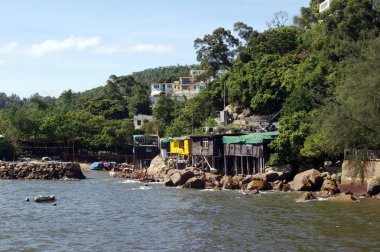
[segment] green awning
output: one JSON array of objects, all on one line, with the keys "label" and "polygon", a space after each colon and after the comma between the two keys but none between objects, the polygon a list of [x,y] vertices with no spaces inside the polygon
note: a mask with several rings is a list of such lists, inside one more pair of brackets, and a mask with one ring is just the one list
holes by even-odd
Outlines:
[{"label": "green awning", "polygon": [[171,138],[161,138],[160,140],[162,144],[166,144],[170,142]]},{"label": "green awning", "polygon": [[160,139],[161,143],[165,144],[171,142],[169,141],[174,141],[187,140],[191,138],[188,136],[183,136],[181,137],[172,137],[162,138]]},{"label": "green awning", "polygon": [[253,144],[261,144],[269,142],[274,139],[279,135],[279,131],[274,131],[276,132],[271,132],[253,133],[245,135],[237,136],[224,136],[223,139],[223,143],[226,144],[234,144],[238,143]]}]

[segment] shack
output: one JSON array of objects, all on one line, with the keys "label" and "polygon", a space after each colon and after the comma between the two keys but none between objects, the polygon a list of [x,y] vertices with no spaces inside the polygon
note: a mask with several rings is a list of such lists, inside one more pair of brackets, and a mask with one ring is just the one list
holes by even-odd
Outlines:
[{"label": "shack", "polygon": [[171,156],[175,156],[178,160],[188,160],[190,156],[191,152],[191,146],[192,148],[191,142],[192,144],[190,137],[186,136],[182,137],[180,137],[170,138],[170,151],[169,155]]},{"label": "shack", "polygon": [[251,175],[257,173],[264,173],[265,161],[269,155],[268,147],[267,146],[269,142],[276,138],[279,134],[276,130],[275,132],[271,132],[255,133],[245,135],[237,136],[223,136],[224,154],[224,174],[236,174]]},{"label": "shack", "polygon": [[134,135],[133,138],[133,159],[134,167],[142,169],[140,168],[148,167],[153,158],[157,156],[160,152],[159,145],[159,140],[157,135]]},{"label": "shack", "polygon": [[[223,173],[224,163],[224,153],[223,138],[227,134],[208,134],[204,135],[194,135],[190,136],[192,143],[191,162],[192,166],[201,166],[203,169],[206,168],[211,171],[219,173]],[[231,134],[230,136],[237,136],[237,134]]]}]

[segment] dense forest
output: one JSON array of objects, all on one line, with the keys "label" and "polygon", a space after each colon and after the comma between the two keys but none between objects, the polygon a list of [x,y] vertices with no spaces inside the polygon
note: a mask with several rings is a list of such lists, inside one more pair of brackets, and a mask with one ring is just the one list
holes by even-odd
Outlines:
[{"label": "dense forest", "polygon": [[[300,15],[293,18],[293,24],[289,25],[287,14],[281,11],[276,13],[265,31],[259,32],[247,24],[240,22],[235,23],[232,31],[220,27],[193,42],[199,66],[174,66],[151,69],[125,76],[111,75],[104,86],[76,94],[70,90],[64,92],[57,98],[34,95],[26,99],[21,99],[15,95],[0,94],[0,157],[11,159],[16,153],[20,139],[47,141],[75,141],[77,148],[89,152],[105,151],[115,153],[130,153],[131,137],[135,132],[131,118],[138,113],[153,114],[155,120],[145,124],[143,130],[148,133],[159,132],[160,135],[175,136],[201,132],[202,127],[215,125],[214,119],[216,112],[224,109],[224,97],[231,106],[250,109],[255,115],[279,114],[280,135],[270,146],[273,153],[269,162],[275,164],[306,162],[341,158],[344,148],[371,149],[380,149],[380,39],[380,7],[377,0],[333,0],[329,9],[319,14],[318,7],[322,0],[311,0],[309,6],[301,8]],[[207,83],[206,89],[193,98],[180,102],[163,96],[152,112],[149,99],[150,82],[171,82],[186,74],[193,68],[206,70],[204,78],[212,77],[220,69],[228,70],[225,75]]]}]

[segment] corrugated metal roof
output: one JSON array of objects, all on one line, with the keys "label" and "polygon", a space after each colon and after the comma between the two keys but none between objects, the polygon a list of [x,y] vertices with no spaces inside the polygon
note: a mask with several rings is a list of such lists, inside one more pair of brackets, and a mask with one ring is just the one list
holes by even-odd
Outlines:
[{"label": "corrugated metal roof", "polygon": [[172,137],[162,138],[160,139],[161,143],[167,143],[171,141],[179,141],[184,140],[188,140],[191,138],[188,136],[184,136],[180,137]]},{"label": "corrugated metal roof", "polygon": [[274,132],[270,132],[254,133],[238,136],[224,136],[223,139],[223,143],[226,144],[244,143],[249,144],[262,144],[266,142],[268,142],[276,138],[279,134],[280,133],[276,131]]}]

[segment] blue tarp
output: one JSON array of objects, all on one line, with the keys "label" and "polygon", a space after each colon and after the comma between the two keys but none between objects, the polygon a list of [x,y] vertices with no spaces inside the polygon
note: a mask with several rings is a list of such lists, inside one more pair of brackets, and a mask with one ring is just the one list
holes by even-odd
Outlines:
[{"label": "blue tarp", "polygon": [[90,167],[91,170],[99,170],[104,168],[104,163],[102,162],[95,162],[91,164]]}]

